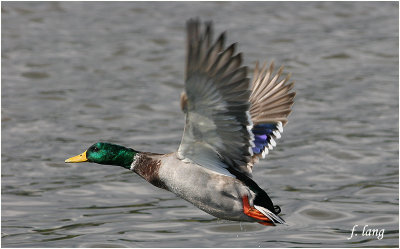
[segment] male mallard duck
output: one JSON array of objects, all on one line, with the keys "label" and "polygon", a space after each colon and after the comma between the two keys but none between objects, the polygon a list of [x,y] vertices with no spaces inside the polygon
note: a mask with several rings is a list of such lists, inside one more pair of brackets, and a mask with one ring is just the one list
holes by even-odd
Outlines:
[{"label": "male mallard duck", "polygon": [[260,157],[264,158],[276,145],[275,139],[280,139],[283,126],[287,123],[287,116],[290,114],[296,92],[290,92],[294,83],[287,83],[290,75],[279,81],[283,67],[273,76],[273,62],[268,68],[265,64],[260,70],[257,62],[251,86],[247,74],[247,68],[243,66],[241,53],[235,54],[235,43],[225,49],[224,42],[226,33],[222,33],[216,41],[212,42],[212,23],[206,23],[202,29],[199,20],[188,20],[187,25],[187,54],[185,88],[181,96],[181,107],[186,116],[186,122],[181,143],[177,151],[169,154],[158,154],[138,151],[118,145],[107,143],[95,143],[83,153],[66,160],[67,163],[86,162],[121,166],[136,173],[155,186],[172,192],[204,211],[218,218],[237,221],[258,222],[264,225],[284,224],[284,220],[277,215],[281,212],[279,206],[274,206],[268,195],[252,179],[252,167]]}]

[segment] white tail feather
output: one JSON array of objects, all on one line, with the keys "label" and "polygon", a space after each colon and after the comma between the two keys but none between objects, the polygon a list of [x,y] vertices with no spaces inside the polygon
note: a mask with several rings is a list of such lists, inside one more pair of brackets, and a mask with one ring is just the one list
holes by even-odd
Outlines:
[{"label": "white tail feather", "polygon": [[254,209],[255,208],[271,220],[272,222],[281,224],[285,224],[285,222],[282,218],[277,215],[273,213],[269,210],[265,208],[260,206],[254,205]]}]

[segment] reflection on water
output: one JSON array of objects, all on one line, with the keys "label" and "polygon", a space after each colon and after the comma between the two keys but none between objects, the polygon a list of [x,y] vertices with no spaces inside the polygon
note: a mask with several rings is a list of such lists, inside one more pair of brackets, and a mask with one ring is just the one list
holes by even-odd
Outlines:
[{"label": "reflection on water", "polygon": [[[2,246],[7,247],[354,247],[398,247],[398,3],[258,2],[147,3],[143,2],[88,3],[72,2],[2,3]],[[244,63],[252,69],[256,60],[275,60],[277,65],[284,64],[296,82],[297,97],[294,109],[277,148],[255,168],[255,179],[281,208],[288,225],[272,227],[216,219],[170,193],[152,186],[133,173],[117,167],[84,164],[80,165],[64,165],[65,158],[80,152],[98,140],[122,144],[141,151],[168,152],[176,150],[180,141],[184,122],[179,106],[179,97],[183,86],[185,45],[184,24],[186,19],[194,16],[214,20],[217,31],[228,30],[228,42],[239,42],[239,50],[244,53]],[[372,229],[384,229],[383,239],[362,235],[361,230],[366,225]],[[360,235],[349,239],[353,226],[358,225]]]}]

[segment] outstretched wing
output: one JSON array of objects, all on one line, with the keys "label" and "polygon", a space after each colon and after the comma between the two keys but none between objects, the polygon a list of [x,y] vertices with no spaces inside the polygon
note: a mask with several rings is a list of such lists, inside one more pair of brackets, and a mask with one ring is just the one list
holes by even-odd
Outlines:
[{"label": "outstretched wing", "polygon": [[294,82],[288,83],[290,77],[290,73],[283,80],[278,80],[284,70],[282,66],[275,75],[273,75],[274,67],[274,62],[268,68],[265,63],[261,70],[260,70],[257,62],[254,72],[252,84],[252,92],[250,98],[251,105],[250,112],[254,126],[253,125],[252,131],[254,135],[254,142],[255,146],[252,149],[254,154],[249,166],[251,167],[253,163],[257,162],[259,157],[264,158],[266,154],[276,146],[276,142],[275,140],[280,138],[283,128],[286,124],[288,115],[291,113],[295,95],[296,93],[290,90],[294,87]]},{"label": "outstretched wing", "polygon": [[251,147],[253,136],[250,130],[252,126],[249,111],[250,105],[249,98],[251,93],[246,67],[241,67],[242,59],[241,54],[235,54],[235,43],[226,48],[224,47],[225,33],[221,34],[215,43],[212,43],[212,23],[206,23],[203,30],[198,20],[190,20],[187,24],[187,54],[185,88],[184,92],[181,96],[181,106],[186,116],[186,122],[182,139],[178,152],[178,157],[183,160],[188,160],[225,175],[231,175],[227,169],[231,168],[250,176],[251,170],[247,164],[251,160],[252,152]]}]

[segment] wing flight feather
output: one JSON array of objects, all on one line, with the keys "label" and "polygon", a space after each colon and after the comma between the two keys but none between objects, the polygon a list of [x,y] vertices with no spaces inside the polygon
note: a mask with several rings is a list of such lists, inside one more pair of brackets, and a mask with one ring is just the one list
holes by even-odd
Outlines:
[{"label": "wing flight feather", "polygon": [[231,175],[231,169],[251,177],[253,163],[258,162],[259,157],[263,157],[276,146],[276,140],[280,138],[288,116],[291,112],[294,101],[293,82],[288,83],[290,74],[282,79],[283,66],[274,75],[274,62],[268,66],[264,64],[260,69],[258,61],[255,68],[251,87],[247,74],[247,68],[242,65],[242,53],[236,53],[236,43],[225,47],[225,33],[220,34],[217,40],[213,42],[213,31],[211,22],[205,23],[204,29],[198,20],[189,20],[187,24],[187,50],[185,88],[181,96],[181,107],[186,116],[185,127],[181,143],[178,150],[178,157],[183,160],[188,160],[225,175]]},{"label": "wing flight feather", "polygon": [[[196,20],[190,20],[187,25],[187,54],[185,88],[184,92],[181,97],[181,106],[186,115],[186,122],[181,144],[178,150],[178,156],[183,159],[188,159],[207,168],[213,169],[217,167],[226,169],[231,168],[248,175],[251,173],[247,167],[247,163],[251,160],[252,151],[250,146],[252,138],[251,131],[247,128],[252,125],[248,113],[250,105],[249,99],[251,91],[247,74],[247,68],[242,66],[242,57],[240,53],[235,54],[236,44],[232,44],[225,48],[224,44],[225,38],[225,33],[221,34],[215,43],[212,43],[212,28],[211,23],[206,23],[204,31],[201,30],[200,23]],[[216,157],[219,162],[211,161],[209,157]]]}]

